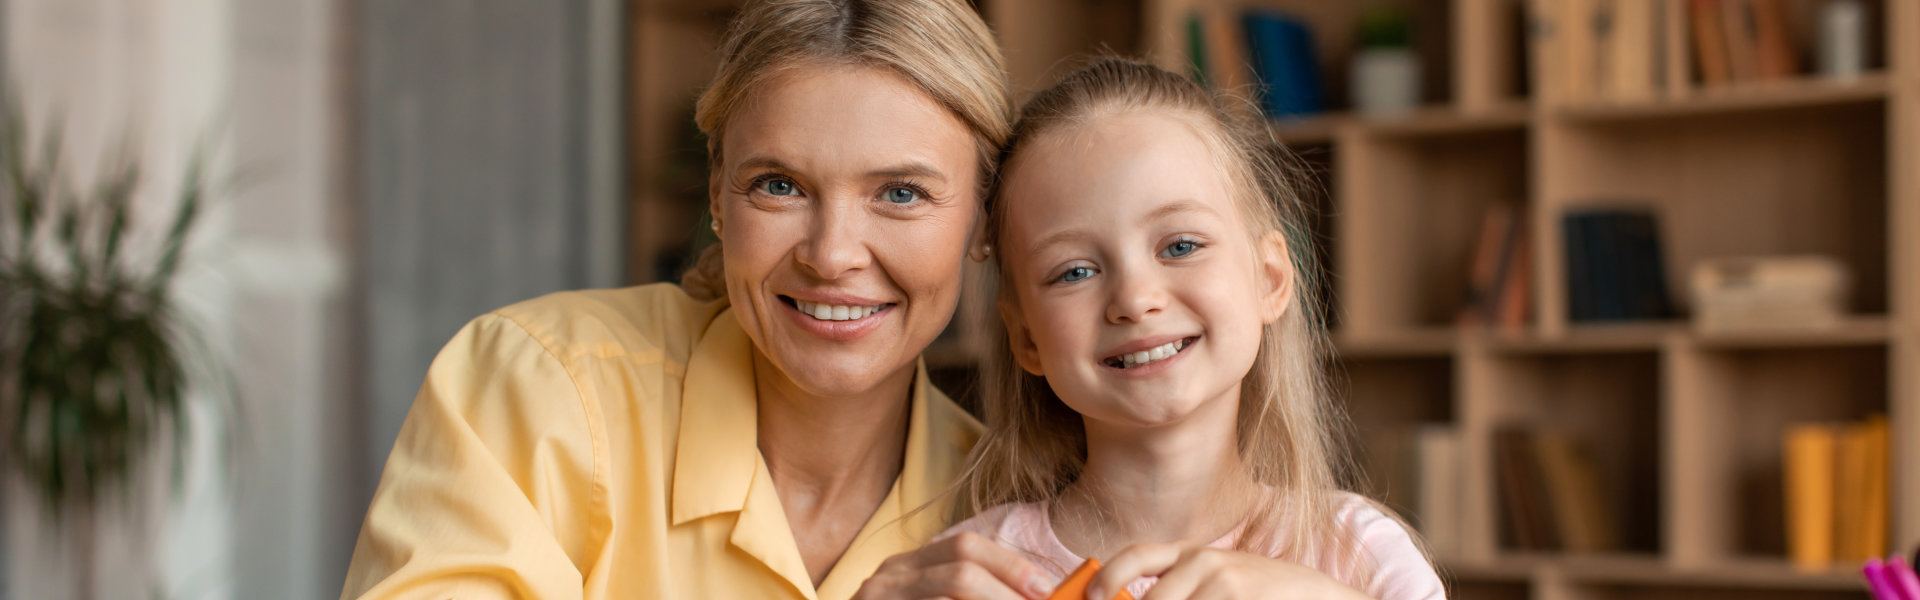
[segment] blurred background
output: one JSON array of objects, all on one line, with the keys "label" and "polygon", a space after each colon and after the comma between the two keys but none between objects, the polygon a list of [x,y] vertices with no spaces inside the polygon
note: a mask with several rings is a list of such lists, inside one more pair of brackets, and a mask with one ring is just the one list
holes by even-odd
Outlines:
[{"label": "blurred background", "polygon": [[[1337,357],[1332,366],[1366,472],[1353,482],[1407,515],[1425,537],[1458,598],[1861,598],[1861,561],[1920,545],[1920,275],[1920,3],[1883,0],[974,0],[1005,50],[1018,101],[1099,50],[1147,57],[1261,110],[1298,165],[1310,218],[1291,233],[1317,244],[1306,260]],[[0,598],[334,598],[385,456],[433,354],[470,317],[550,291],[673,280],[705,243],[705,143],[691,121],[693,99],[715,68],[714,45],[743,0],[0,0],[0,61],[28,143],[10,142],[8,226],[20,231],[19,199],[50,155],[78,207],[114,182],[122,156],[141,165],[122,264],[147,264],[165,254],[167,230],[193,181],[207,182],[168,299],[210,348],[184,360],[221,365],[230,376],[193,379],[179,414],[194,427],[138,446],[124,495],[74,506],[45,473],[10,467],[0,491]],[[980,311],[973,300],[927,356],[941,386],[970,405]],[[0,397],[6,446],[21,457],[51,446],[37,416],[18,393]],[[0,376],[29,382],[36,372],[21,312],[6,312]],[[15,266],[59,253],[3,250]],[[51,379],[91,381],[75,362]],[[107,209],[75,218],[110,229]],[[177,476],[163,445],[184,444]],[[57,218],[35,226],[57,241]]]}]

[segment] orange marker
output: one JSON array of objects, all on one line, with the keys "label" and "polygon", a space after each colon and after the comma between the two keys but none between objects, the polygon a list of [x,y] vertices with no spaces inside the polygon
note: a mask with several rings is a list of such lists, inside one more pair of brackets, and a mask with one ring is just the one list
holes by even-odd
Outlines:
[{"label": "orange marker", "polygon": [[[1088,592],[1087,587],[1101,566],[1097,559],[1089,559],[1079,567],[1049,596],[1049,600],[1084,600]],[[1130,593],[1123,589],[1114,596],[1114,600],[1136,600]]]}]

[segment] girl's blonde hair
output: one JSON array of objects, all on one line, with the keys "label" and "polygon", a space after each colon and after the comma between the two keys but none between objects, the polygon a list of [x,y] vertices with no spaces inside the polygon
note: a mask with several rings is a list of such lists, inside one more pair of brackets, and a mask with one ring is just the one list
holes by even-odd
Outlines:
[{"label": "girl's blonde hair", "polygon": [[[1266,492],[1248,518],[1236,548],[1317,567],[1341,575],[1362,589],[1374,568],[1338,523],[1340,479],[1352,473],[1352,462],[1343,450],[1347,420],[1333,405],[1322,363],[1326,350],[1317,315],[1310,269],[1294,268],[1293,304],[1281,319],[1265,326],[1255,364],[1243,380],[1237,431],[1240,456]],[[1042,136],[1114,114],[1151,112],[1179,119],[1199,134],[1228,179],[1252,240],[1277,230],[1284,233],[1297,266],[1312,254],[1306,224],[1307,209],[1294,182],[1299,169],[1251,110],[1234,110],[1226,97],[1213,94],[1186,78],[1140,62],[1118,58],[1100,58],[1033,97],[1022,110],[1002,159],[1003,178],[1011,174],[1023,148]],[[1080,475],[1087,452],[1083,419],[1056,396],[1043,378],[1024,372],[1013,359],[1005,326],[989,318],[996,325],[982,375],[986,429],[958,490],[957,517],[967,517],[1005,503],[1050,501]],[[1004,232],[1005,196],[997,192],[988,202],[988,235],[991,243]],[[1005,272],[987,278],[1000,284],[1002,302],[1015,302]],[[1341,564],[1316,565],[1327,555],[1339,557]]]},{"label": "girl's blonde hair", "polygon": [[[697,101],[695,121],[707,138],[709,161],[716,175],[723,160],[722,140],[729,120],[764,83],[785,72],[803,66],[844,64],[884,68],[900,74],[959,117],[974,135],[979,157],[982,198],[994,178],[999,150],[1010,134],[1011,109],[1004,61],[990,30],[975,11],[962,0],[764,0],[747,5],[732,23],[720,48],[721,60],[715,79]],[[682,279],[682,286],[695,298],[718,299],[726,296],[720,244],[709,246]]]}]

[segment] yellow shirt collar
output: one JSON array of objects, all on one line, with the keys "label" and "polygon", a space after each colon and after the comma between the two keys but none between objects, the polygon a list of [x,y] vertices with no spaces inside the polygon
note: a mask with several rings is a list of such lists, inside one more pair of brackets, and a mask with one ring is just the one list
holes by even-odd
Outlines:
[{"label": "yellow shirt collar", "polygon": [[[757,445],[757,406],[750,339],[728,309],[717,314],[696,346],[687,365],[674,470],[671,515],[673,525],[727,512],[742,512],[732,543],[755,555],[810,596],[814,593],[807,577]],[[910,549],[940,531],[948,514],[944,505],[931,507],[902,522],[901,517],[944,492],[957,474],[952,465],[934,465],[934,444],[952,444],[951,435],[934,426],[929,406],[951,404],[930,382],[923,359],[916,366],[903,468],[892,489],[821,586],[823,592],[860,584],[842,573],[868,574],[890,554]],[[851,595],[851,587],[843,594],[820,594],[828,597]]]}]

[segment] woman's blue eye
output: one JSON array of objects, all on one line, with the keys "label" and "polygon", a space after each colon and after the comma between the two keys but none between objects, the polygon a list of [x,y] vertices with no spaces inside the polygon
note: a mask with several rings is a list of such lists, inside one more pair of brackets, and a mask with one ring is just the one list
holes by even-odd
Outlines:
[{"label": "woman's blue eye", "polygon": [[1066,282],[1072,282],[1082,280],[1091,277],[1094,273],[1092,269],[1087,267],[1074,267],[1062,274],[1057,281]]},{"label": "woman's blue eye", "polygon": [[900,187],[888,189],[886,195],[886,199],[890,202],[898,204],[907,204],[919,199],[919,194],[912,189]]},{"label": "woman's blue eye", "polygon": [[775,196],[787,196],[792,195],[796,192],[794,184],[790,181],[782,179],[772,179],[765,181],[762,185],[763,189],[767,194]]},{"label": "woman's blue eye", "polygon": [[1162,256],[1170,258],[1184,256],[1190,254],[1198,248],[1198,244],[1191,241],[1181,240],[1171,244],[1163,251]]}]

